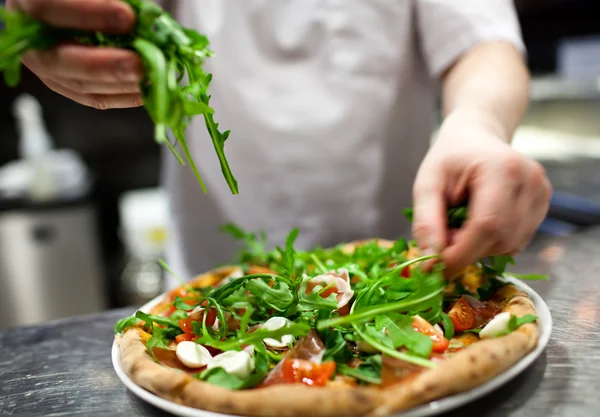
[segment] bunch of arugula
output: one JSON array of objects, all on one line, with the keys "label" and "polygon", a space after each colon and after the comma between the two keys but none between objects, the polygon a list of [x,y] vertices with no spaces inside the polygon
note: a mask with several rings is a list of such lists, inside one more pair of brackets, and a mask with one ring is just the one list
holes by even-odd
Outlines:
[{"label": "bunch of arugula", "polygon": [[[223,229],[245,243],[246,249],[239,254],[239,265],[245,268],[246,275],[217,288],[201,289],[190,288],[185,298],[176,297],[172,306],[177,309],[170,318],[154,317],[140,312],[119,322],[115,328],[117,333],[143,320],[154,336],[148,341],[149,348],[166,346],[168,338],[181,333],[176,318],[187,318],[187,313],[201,305],[208,305],[215,309],[221,325],[218,331],[207,325],[205,315],[202,322],[193,322],[193,331],[198,337],[197,342],[221,350],[241,350],[244,345],[255,345],[256,371],[245,380],[229,375],[223,370],[213,370],[201,372],[197,377],[233,389],[249,388],[259,383],[281,356],[266,349],[263,340],[267,338],[279,339],[287,333],[299,338],[315,328],[325,345],[324,360],[335,360],[337,373],[350,376],[364,383],[380,383],[383,354],[423,367],[436,367],[430,359],[433,347],[431,338],[413,330],[413,316],[418,315],[432,324],[441,324],[447,339],[453,338],[454,329],[451,321],[443,311],[446,282],[443,276],[443,264],[438,264],[429,271],[422,270],[417,264],[436,256],[424,256],[414,259],[407,259],[407,251],[412,244],[400,239],[387,249],[374,242],[368,243],[349,253],[340,245],[331,249],[317,248],[311,251],[298,250],[293,247],[299,231],[295,229],[289,234],[284,248],[266,249],[266,235],[259,233],[248,233],[234,225],[227,225]],[[330,286],[319,284],[307,292],[308,283],[312,277],[345,267],[352,276],[352,287],[356,294],[349,314],[341,317],[337,311],[338,305],[335,293],[322,297]],[[503,283],[497,278],[512,259],[504,257],[492,257],[485,266],[491,283],[485,290],[490,293]],[[287,318],[293,323],[288,326],[274,331],[263,329],[251,331],[252,326],[261,324],[275,315]],[[228,330],[226,315],[234,316],[241,323],[238,330]],[[354,348],[359,343],[366,343],[381,353],[369,354]],[[259,265],[269,269],[270,273],[248,273],[250,265]],[[410,265],[414,266],[409,277],[398,279],[400,272]],[[353,357],[361,363],[356,368],[347,365]],[[522,320],[511,324],[517,327],[527,321]]]},{"label": "bunch of arugula", "polygon": [[[146,0],[122,0],[131,6],[136,13],[137,25],[130,35],[109,35],[56,28],[36,20],[22,12],[10,12],[0,6],[0,19],[4,21],[6,27],[0,34],[0,69],[8,85],[15,86],[20,82],[21,60],[24,53],[32,49],[46,49],[63,42],[77,42],[85,45],[118,47],[137,51],[141,57],[145,70],[146,78],[141,84],[145,107],[155,126],[155,140],[160,144],[165,144],[182,165],[187,164],[175,147],[179,146],[195,174],[204,192],[208,191],[192,158],[186,139],[185,130],[193,116],[202,115],[220,163],[223,175],[233,194],[238,194],[238,186],[230,168],[224,152],[224,146],[230,131],[220,132],[218,123],[214,121],[208,90],[212,75],[204,72],[202,68],[204,60],[212,55],[207,38],[193,30],[182,27],[157,4]],[[169,132],[175,137],[175,144],[170,141]]]}]

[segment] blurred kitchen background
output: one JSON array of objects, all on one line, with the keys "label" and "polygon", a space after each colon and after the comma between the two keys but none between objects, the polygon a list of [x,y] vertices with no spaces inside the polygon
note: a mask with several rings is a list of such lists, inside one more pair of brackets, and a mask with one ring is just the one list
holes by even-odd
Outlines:
[{"label": "blurred kitchen background", "polygon": [[[50,91],[34,76],[25,70],[23,81],[18,88],[11,89],[0,83],[0,328],[34,323],[128,305],[140,304],[160,293],[162,273],[156,261],[161,255],[168,232],[165,226],[167,210],[159,187],[159,148],[152,139],[153,129],[143,109],[110,111],[99,111],[78,105]],[[600,52],[600,28],[595,0],[516,0],[533,75],[531,108],[513,143],[520,150],[544,163],[555,189],[552,211],[539,233],[554,236],[566,236],[576,228],[600,223]],[[36,181],[35,201],[23,197],[23,191],[31,180]],[[29,171],[23,161],[36,159],[36,170]]]}]

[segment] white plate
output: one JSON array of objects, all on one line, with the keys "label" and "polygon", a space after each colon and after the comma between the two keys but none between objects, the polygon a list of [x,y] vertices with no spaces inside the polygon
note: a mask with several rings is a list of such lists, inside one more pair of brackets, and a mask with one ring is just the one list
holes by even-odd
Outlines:
[{"label": "white plate", "polygon": [[[505,280],[513,284],[527,293],[535,305],[540,331],[540,337],[537,347],[508,370],[482,385],[469,391],[428,403],[403,413],[393,415],[393,417],[422,417],[436,415],[469,403],[479,398],[501,386],[522,372],[539,357],[547,345],[551,334],[552,320],[548,307],[540,295],[523,282],[512,277],[506,277]],[[188,417],[240,417],[206,411],[177,404],[166,400],[136,385],[125,372],[121,364],[119,350],[115,341],[112,348],[112,360],[115,371],[126,387],[141,399],[161,409],[177,416]],[[143,312],[147,312],[162,300],[163,294],[140,308]]]}]

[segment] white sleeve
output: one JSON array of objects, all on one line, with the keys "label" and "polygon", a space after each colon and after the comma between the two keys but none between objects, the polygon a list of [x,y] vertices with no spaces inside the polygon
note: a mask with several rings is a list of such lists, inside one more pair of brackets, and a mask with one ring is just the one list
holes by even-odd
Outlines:
[{"label": "white sleeve", "polygon": [[416,8],[418,27],[422,51],[430,74],[437,78],[462,55],[477,44],[484,41],[499,40],[510,42],[524,54],[525,50],[515,7],[512,0],[416,0]]}]

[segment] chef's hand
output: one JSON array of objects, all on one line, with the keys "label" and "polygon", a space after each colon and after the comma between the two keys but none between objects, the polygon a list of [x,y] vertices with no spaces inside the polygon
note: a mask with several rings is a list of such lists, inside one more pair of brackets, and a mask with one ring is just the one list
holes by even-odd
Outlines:
[{"label": "chef's hand", "polygon": [[[443,123],[436,140],[420,167],[414,186],[414,212],[413,233],[422,248],[431,252],[440,253],[447,269],[447,275],[452,275],[482,257],[505,254],[515,254],[522,250],[529,242],[548,211],[551,192],[551,186],[541,165],[517,152],[483,123],[478,123],[476,118],[464,117],[458,113],[449,115]],[[468,196],[468,219],[460,230],[447,230],[447,208],[465,201]]]},{"label": "chef's hand", "polygon": [[[113,48],[100,48],[71,44],[59,46],[49,50],[28,52],[23,59],[23,63],[43,81],[52,90],[79,103],[99,109],[135,107],[143,104],[138,85],[144,74],[139,57],[132,51]],[[134,28],[135,16],[131,8],[120,0],[8,0],[7,4],[9,8],[21,10],[38,19],[57,27],[111,33],[128,33]]]}]

